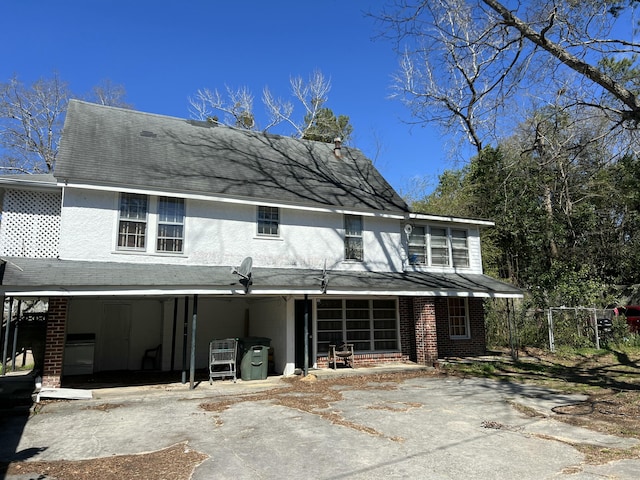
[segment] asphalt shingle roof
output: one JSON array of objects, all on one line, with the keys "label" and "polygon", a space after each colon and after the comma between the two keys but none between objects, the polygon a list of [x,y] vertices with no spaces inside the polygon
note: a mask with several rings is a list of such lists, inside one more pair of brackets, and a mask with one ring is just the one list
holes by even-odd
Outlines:
[{"label": "asphalt shingle roof", "polygon": [[402,213],[410,211],[407,205],[359,150],[343,147],[340,159],[334,155],[333,144],[302,140],[182,119],[99,105],[73,100],[69,104],[55,171],[56,178],[61,181],[165,191],[169,193],[187,193],[284,202],[292,204]]},{"label": "asphalt shingle roof", "polygon": [[[94,262],[51,259],[7,258],[2,268],[1,283],[3,291],[23,291],[55,289],[59,290],[95,292],[135,290],[144,289],[153,290],[160,294],[169,294],[173,291],[181,290],[228,293],[242,288],[238,276],[231,273],[231,267],[126,263],[122,262]],[[383,292],[387,293],[444,295],[467,294],[490,296],[522,296],[519,289],[482,274],[432,274],[421,272],[366,272],[328,271],[328,292],[338,294],[342,292]],[[320,293],[322,271],[309,269],[253,268],[252,289],[267,293],[293,293],[311,290]]]}]

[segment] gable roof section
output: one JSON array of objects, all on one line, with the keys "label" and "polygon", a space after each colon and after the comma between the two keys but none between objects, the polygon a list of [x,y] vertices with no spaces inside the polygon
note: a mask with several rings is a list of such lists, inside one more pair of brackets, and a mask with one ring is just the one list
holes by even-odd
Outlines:
[{"label": "gable roof section", "polygon": [[[221,295],[240,294],[244,292],[244,287],[240,285],[238,276],[231,274],[231,267],[221,266],[168,265],[160,264],[138,264],[119,262],[100,262],[21,258],[13,258],[0,260],[0,290],[6,295],[51,296],[82,295],[179,295],[188,294]],[[366,295],[457,296],[523,298],[521,290],[482,274],[429,274],[418,272],[364,272],[328,271],[327,295]],[[253,268],[251,295],[321,294],[322,270],[273,268]]]},{"label": "gable roof section", "polygon": [[341,159],[334,156],[333,145],[243,130],[196,121],[151,114],[70,100],[55,170],[55,177],[61,182],[133,189],[165,191],[169,194],[194,194],[287,203],[294,205],[329,207],[357,210],[405,213],[410,210],[407,205],[359,150],[343,147]]}]

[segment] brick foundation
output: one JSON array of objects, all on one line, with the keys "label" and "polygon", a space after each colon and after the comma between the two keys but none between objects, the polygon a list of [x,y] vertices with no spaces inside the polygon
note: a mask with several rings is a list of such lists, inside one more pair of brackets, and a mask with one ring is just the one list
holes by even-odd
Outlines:
[{"label": "brick foundation", "polygon": [[[378,353],[354,354],[354,367],[365,367],[389,363],[404,362],[409,361],[409,356],[400,352],[394,352],[390,353]],[[317,357],[317,368],[329,368],[328,359],[327,355],[321,355]],[[342,364],[339,360],[338,365]]]},{"label": "brick foundation", "polygon": [[49,298],[48,315],[46,330],[46,336],[42,382],[43,387],[60,387],[62,371],[67,313],[68,298]]}]

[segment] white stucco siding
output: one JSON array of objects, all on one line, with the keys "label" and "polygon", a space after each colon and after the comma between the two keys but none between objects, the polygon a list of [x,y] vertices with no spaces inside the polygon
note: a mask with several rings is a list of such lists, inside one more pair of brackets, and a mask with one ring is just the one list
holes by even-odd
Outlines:
[{"label": "white stucco siding", "polygon": [[255,266],[293,268],[324,268],[339,269],[388,271],[402,269],[401,240],[398,219],[365,216],[363,236],[364,262],[344,262],[344,222],[342,213],[323,212],[280,208],[279,236],[273,237],[260,236],[257,232],[257,209],[255,205],[187,199],[186,206],[184,252],[179,254],[159,254],[155,252],[155,239],[157,227],[156,197],[150,197],[145,252],[120,251],[116,247],[118,223],[118,193],[66,188],[61,223],[60,258],[67,259],[109,261],[238,266],[244,257],[251,256]]},{"label": "white stucco siding", "polygon": [[64,192],[61,220],[60,251],[60,258],[65,259],[91,260],[102,261],[112,260],[111,255],[115,242],[117,210],[116,197],[114,193],[102,191],[90,191],[66,188]]}]

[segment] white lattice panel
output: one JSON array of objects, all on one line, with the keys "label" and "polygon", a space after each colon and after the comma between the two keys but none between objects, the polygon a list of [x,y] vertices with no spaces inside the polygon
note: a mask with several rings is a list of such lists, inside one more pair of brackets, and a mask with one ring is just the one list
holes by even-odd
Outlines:
[{"label": "white lattice panel", "polygon": [[17,190],[7,190],[4,196],[2,218],[0,228],[0,253],[5,256],[40,258],[54,258],[58,256],[60,228],[61,193],[57,192],[53,193],[49,192]]}]

